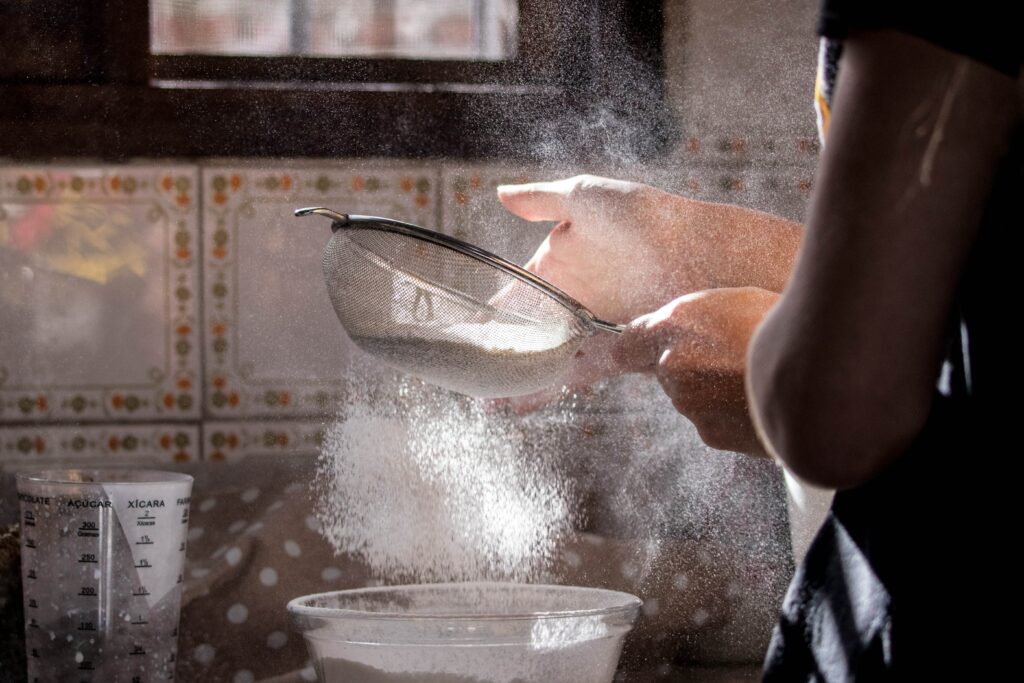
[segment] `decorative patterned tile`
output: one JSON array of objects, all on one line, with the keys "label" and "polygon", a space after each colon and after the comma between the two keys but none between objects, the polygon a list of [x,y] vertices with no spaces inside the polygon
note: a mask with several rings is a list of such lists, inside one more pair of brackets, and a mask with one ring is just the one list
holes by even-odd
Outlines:
[{"label": "decorative patterned tile", "polygon": [[435,167],[383,162],[355,161],[347,165],[273,168],[215,166],[203,169],[204,295],[206,409],[212,417],[279,417],[326,414],[345,393],[345,376],[356,351],[339,326],[325,290],[320,266],[321,252],[330,235],[328,220],[316,217],[296,219],[292,211],[301,206],[320,205],[351,213],[386,216],[430,227],[438,226],[440,174]]},{"label": "decorative patterned tile", "polygon": [[206,422],[203,426],[203,456],[205,460],[212,461],[237,460],[252,455],[314,455],[318,453],[326,427],[325,423],[318,421],[306,421],[277,420],[265,422],[234,421],[230,422]]},{"label": "decorative patterned tile", "polygon": [[0,422],[111,421],[143,421],[198,417],[200,408],[198,302],[198,173],[194,167],[134,166],[110,167],[0,167]]},{"label": "decorative patterned tile", "polygon": [[442,167],[442,230],[456,237],[466,240],[520,265],[528,259],[543,240],[552,226],[551,222],[531,223],[510,214],[497,199],[496,189],[499,185],[560,179],[567,176],[563,173],[532,167],[510,168],[506,165],[469,165],[447,164]]},{"label": "decorative patterned tile", "polygon": [[91,461],[102,460],[110,464],[122,462],[126,459],[186,462],[200,459],[199,426],[192,424],[132,424],[66,426],[0,427],[0,463],[19,465],[37,460],[76,460]]}]

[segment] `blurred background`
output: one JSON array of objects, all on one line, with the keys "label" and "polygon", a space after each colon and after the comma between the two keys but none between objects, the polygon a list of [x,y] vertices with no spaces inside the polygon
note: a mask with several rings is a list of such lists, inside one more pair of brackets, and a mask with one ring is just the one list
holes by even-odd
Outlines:
[{"label": "blurred background", "polygon": [[[290,217],[296,207],[314,205],[408,221],[461,237],[522,263],[550,228],[507,216],[494,197],[496,185],[590,173],[641,181],[701,199],[741,204],[800,220],[809,194],[818,148],[812,107],[815,1],[673,0],[637,3],[620,0],[148,0],[0,0],[0,462],[5,472],[0,521],[17,520],[10,473],[46,463],[149,465],[186,470],[196,476],[179,680],[304,680],[312,674],[300,639],[289,631],[283,604],[296,595],[378,581],[357,558],[338,557],[318,534],[310,487],[325,428],[359,400],[353,370],[368,363],[343,335],[325,294],[319,264],[327,225]],[[602,388],[576,405],[579,418],[561,441],[567,461],[595,463],[579,476],[588,508],[580,537],[551,571],[551,580],[618,587],[645,597],[644,620],[623,664],[637,677],[684,679],[702,667],[727,665],[724,680],[754,676],[793,564],[785,487],[775,465],[708,450],[650,382],[636,377]],[[237,624],[218,617],[241,601],[249,618]],[[4,603],[4,617],[20,624],[20,596]],[[645,529],[646,509],[661,511],[665,524]],[[246,560],[229,566],[222,558],[241,543]],[[650,542],[679,544],[659,562]],[[286,548],[286,540],[304,547],[301,563]],[[8,566],[2,574],[12,592],[17,573]],[[385,393],[394,377],[382,371],[377,380]],[[545,429],[542,414],[520,427]]]}]

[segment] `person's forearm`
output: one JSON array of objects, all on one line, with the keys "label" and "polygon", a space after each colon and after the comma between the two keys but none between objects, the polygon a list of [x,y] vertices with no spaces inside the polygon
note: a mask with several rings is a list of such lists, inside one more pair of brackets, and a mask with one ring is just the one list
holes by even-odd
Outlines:
[{"label": "person's forearm", "polygon": [[799,224],[771,214],[734,205],[685,200],[680,207],[681,220],[688,221],[700,237],[718,246],[712,251],[714,262],[707,264],[707,272],[715,287],[755,287],[781,293],[789,278],[803,234],[803,227]]},{"label": "person's forearm", "polygon": [[986,207],[996,169],[1006,151],[1018,114],[1014,80],[992,69],[913,37],[894,32],[853,34],[845,43],[842,70],[833,105],[828,144],[821,160],[800,258],[783,298],[754,334],[748,358],[748,398],[763,441],[794,473],[810,483],[832,488],[852,488],[874,479],[901,456],[921,431],[931,409],[957,289]]}]

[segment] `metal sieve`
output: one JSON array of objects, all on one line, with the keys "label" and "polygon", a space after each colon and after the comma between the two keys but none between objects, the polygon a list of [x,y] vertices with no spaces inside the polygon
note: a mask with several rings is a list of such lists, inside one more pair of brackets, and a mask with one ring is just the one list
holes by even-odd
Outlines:
[{"label": "metal sieve", "polygon": [[510,397],[532,393],[558,384],[571,367],[570,361],[583,341],[600,330],[621,333],[623,326],[600,320],[578,302],[543,279],[510,262],[462,240],[421,227],[385,218],[341,214],[326,208],[297,209],[295,216],[320,215],[332,219],[332,236],[323,253],[322,267],[328,293],[338,318],[350,338],[360,348],[388,364],[431,383],[468,395],[484,398]]}]

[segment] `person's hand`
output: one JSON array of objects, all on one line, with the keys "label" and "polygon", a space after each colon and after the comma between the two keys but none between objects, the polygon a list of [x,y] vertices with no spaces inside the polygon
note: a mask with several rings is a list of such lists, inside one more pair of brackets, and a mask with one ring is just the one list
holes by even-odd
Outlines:
[{"label": "person's hand", "polygon": [[619,339],[613,354],[618,371],[653,372],[678,411],[694,422],[703,441],[713,448],[755,455],[767,455],[757,436],[749,413],[745,389],[745,370],[748,344],[759,323],[780,297],[777,293],[751,287],[710,290],[682,296],[654,312],[634,320]]},{"label": "person's hand", "polygon": [[669,253],[676,251],[673,244],[679,233],[680,205],[685,199],[642,184],[584,175],[557,181],[498,187],[498,197],[511,212],[530,221],[559,221],[526,265],[527,269],[546,279],[578,300],[598,317],[613,322],[625,322],[644,312],[653,310],[671,298],[670,292],[686,292],[694,288],[691,276],[674,267],[676,263]]},{"label": "person's hand", "polygon": [[780,292],[785,283],[802,233],[800,226],[770,215],[734,206],[702,202],[668,193],[646,185],[586,175],[563,180],[498,187],[498,197],[511,212],[530,221],[559,221],[526,266],[581,302],[599,318],[621,324],[659,307],[676,297],[694,291],[723,287],[753,286]]}]

